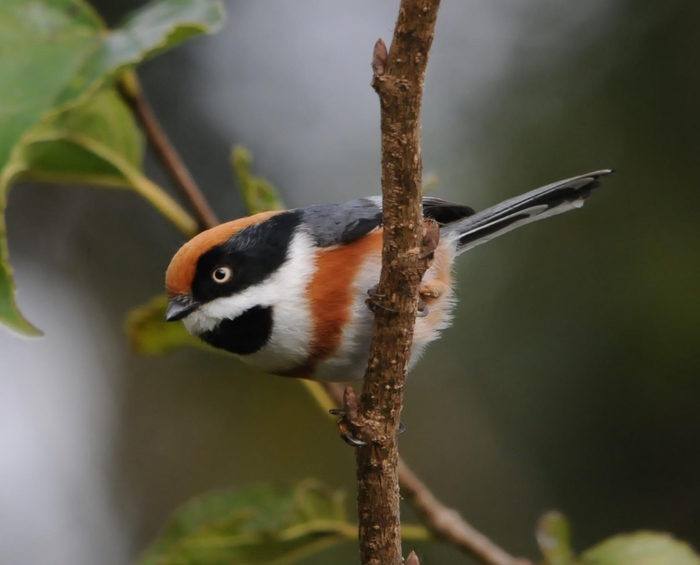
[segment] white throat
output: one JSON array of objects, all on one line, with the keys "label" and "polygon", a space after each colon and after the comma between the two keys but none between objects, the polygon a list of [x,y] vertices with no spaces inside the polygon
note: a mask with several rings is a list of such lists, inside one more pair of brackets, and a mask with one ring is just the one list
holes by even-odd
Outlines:
[{"label": "white throat", "polygon": [[309,234],[301,230],[296,232],[290,244],[285,261],[279,269],[262,282],[249,287],[234,295],[215,299],[205,304],[196,311],[184,318],[183,322],[190,333],[197,335],[213,329],[224,319],[235,319],[249,309],[257,306],[273,308],[273,325],[272,334],[267,344],[259,351],[250,355],[242,356],[245,360],[266,370],[280,370],[299,364],[306,358],[308,345],[312,336],[312,318],[306,297],[307,287],[316,269],[315,262],[315,245]]}]

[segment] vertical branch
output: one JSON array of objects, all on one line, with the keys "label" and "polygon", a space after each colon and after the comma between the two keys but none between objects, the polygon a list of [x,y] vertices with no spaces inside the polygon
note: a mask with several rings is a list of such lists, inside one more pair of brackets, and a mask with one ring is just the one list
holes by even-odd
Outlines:
[{"label": "vertical branch", "polygon": [[424,79],[440,0],[402,0],[389,54],[382,39],[376,43],[373,60],[374,78],[371,84],[379,95],[381,112],[383,221],[382,271],[377,292],[378,297],[368,366],[365,376],[359,414],[356,424],[360,437],[369,444],[357,449],[358,501],[360,549],[362,565],[398,565],[402,563],[400,528],[397,435],[402,404],[403,388],[409,362],[420,282],[429,264],[440,234],[435,224],[424,224],[422,212],[422,169],[420,119]]}]

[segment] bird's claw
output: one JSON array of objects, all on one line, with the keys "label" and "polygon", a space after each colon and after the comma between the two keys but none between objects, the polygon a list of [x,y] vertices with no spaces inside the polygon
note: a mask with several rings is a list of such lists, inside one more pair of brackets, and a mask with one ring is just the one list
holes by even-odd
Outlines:
[{"label": "bird's claw", "polygon": [[[399,311],[383,304],[381,301],[387,295],[377,293],[377,284],[367,291],[369,298],[364,302],[373,313],[376,313],[376,309],[380,308],[386,311],[395,313]],[[426,304],[422,299],[419,299],[416,317],[425,317],[430,313]]]},{"label": "bird's claw", "polygon": [[[343,396],[343,409],[333,409],[329,410],[330,415],[339,416],[337,424],[340,430],[341,438],[349,445],[353,447],[363,447],[369,444],[355,437],[353,429],[357,427],[359,401],[352,387],[348,386],[345,390]],[[404,433],[406,429],[405,425],[399,421],[398,435]]]},{"label": "bird's claw", "polygon": [[431,299],[436,299],[440,297],[440,293],[439,291],[429,287],[425,287],[420,290],[420,295],[421,297],[425,297]]},{"label": "bird's claw", "polygon": [[340,431],[341,440],[342,439],[349,445],[353,447],[362,447],[367,445],[367,443],[356,438],[350,428],[350,422],[345,412],[338,409],[332,409],[328,412],[332,415],[340,416],[337,423]]},{"label": "bird's claw", "polygon": [[[339,409],[332,409],[328,411],[332,415],[340,417],[337,423],[340,430],[341,439],[349,445],[353,447],[363,447],[368,445],[367,443],[356,438],[350,428],[350,423],[345,413]],[[397,435],[401,435],[406,432],[406,427],[403,422],[399,422],[399,425]]]},{"label": "bird's claw", "polygon": [[378,286],[376,285],[368,289],[367,293],[369,297],[365,302],[368,308],[374,313],[376,313],[376,309],[379,308],[383,309],[383,310],[396,313],[398,311],[385,305],[381,301],[381,299],[386,298],[386,295],[377,293]]},{"label": "bird's claw", "polygon": [[353,447],[362,447],[369,444],[356,438],[353,432],[353,428],[356,427],[356,423],[358,419],[358,412],[359,402],[352,386],[347,386],[343,395],[343,409],[332,409],[328,412],[332,415],[339,416],[337,424],[340,430],[341,438],[349,445]]}]

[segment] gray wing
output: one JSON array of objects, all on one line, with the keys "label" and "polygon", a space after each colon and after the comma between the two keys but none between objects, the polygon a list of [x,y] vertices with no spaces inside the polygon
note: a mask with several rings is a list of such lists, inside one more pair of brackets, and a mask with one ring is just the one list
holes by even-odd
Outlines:
[{"label": "gray wing", "polygon": [[382,222],[382,214],[381,205],[373,198],[365,198],[339,204],[315,205],[301,209],[302,215],[302,222],[312,235],[318,246],[323,247],[349,243],[367,234],[381,226]]},{"label": "gray wing", "polygon": [[[349,243],[366,235],[382,225],[382,219],[381,197],[369,197],[345,203],[311,206],[301,209],[303,223],[313,236],[318,246],[322,247]],[[445,224],[462,219],[474,213],[473,209],[467,206],[431,197],[423,198],[424,217],[435,219],[439,224]]]}]

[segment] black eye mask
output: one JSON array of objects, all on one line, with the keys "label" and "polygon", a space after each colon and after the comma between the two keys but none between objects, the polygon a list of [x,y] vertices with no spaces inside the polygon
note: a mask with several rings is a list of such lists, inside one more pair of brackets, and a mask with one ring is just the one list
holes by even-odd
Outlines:
[{"label": "black eye mask", "polygon": [[[292,211],[278,214],[259,224],[244,229],[226,242],[211,249],[202,255],[197,262],[196,272],[192,285],[192,295],[197,302],[204,303],[223,296],[230,296],[263,281],[280,268],[287,258],[288,249],[295,231],[301,220],[300,212]],[[212,276],[217,267],[229,267],[233,274],[228,281],[221,283],[215,281]]]}]

